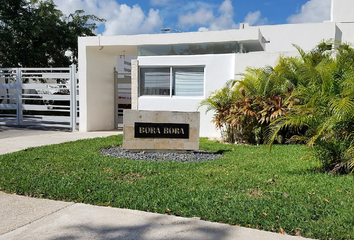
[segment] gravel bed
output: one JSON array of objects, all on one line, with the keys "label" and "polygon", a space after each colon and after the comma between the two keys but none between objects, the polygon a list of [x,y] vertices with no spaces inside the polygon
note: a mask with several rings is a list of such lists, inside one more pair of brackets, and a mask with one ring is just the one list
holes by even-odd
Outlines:
[{"label": "gravel bed", "polygon": [[137,152],[124,149],[120,147],[112,147],[105,149],[101,150],[101,154],[105,156],[128,159],[132,160],[151,161],[166,161],[189,162],[195,162],[210,161],[224,157],[223,155],[210,152],[202,151],[192,151],[172,152],[160,151],[162,152],[143,151]]}]

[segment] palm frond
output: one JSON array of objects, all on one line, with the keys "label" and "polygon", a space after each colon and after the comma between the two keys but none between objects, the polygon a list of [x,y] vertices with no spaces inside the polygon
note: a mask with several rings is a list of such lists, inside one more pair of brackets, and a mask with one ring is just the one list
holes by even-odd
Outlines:
[{"label": "palm frond", "polygon": [[352,144],[345,152],[344,156],[345,162],[346,165],[348,170],[352,173],[354,172],[354,147]]},{"label": "palm frond", "polygon": [[335,97],[330,100],[330,106],[333,113],[339,120],[343,120],[349,118],[353,118],[354,116],[354,100],[349,97],[339,98],[341,97]]}]

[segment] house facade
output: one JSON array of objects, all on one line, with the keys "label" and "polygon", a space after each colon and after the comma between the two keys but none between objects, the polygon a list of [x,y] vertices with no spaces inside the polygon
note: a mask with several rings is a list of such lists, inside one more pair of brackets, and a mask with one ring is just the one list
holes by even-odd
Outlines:
[{"label": "house facade", "polygon": [[[223,87],[228,80],[241,78],[236,74],[244,73],[246,67],[261,67],[275,64],[280,55],[285,56],[293,56],[298,54],[292,44],[298,45],[307,52],[323,40],[333,40],[354,43],[354,15],[350,9],[354,9],[354,0],[332,0],[332,9],[331,20],[323,23],[295,24],[252,26],[242,23],[239,29],[203,32],[172,33],[117,36],[100,36],[79,38],[79,68],[80,90],[80,131],[109,130],[116,128],[116,92],[114,80],[114,69],[117,63],[117,57],[128,56],[138,56],[131,63],[131,109],[163,111],[196,111],[201,101],[208,97],[210,93]],[[220,133],[211,122],[213,113],[205,113],[205,108],[201,106],[200,131],[200,137],[219,137]]]}]

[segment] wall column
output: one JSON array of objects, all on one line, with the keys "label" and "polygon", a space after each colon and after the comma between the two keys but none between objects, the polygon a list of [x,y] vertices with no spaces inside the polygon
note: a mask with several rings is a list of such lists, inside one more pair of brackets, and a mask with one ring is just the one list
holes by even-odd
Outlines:
[{"label": "wall column", "polygon": [[139,71],[138,60],[131,60],[131,89],[132,107],[130,107],[134,110],[138,110],[138,106],[139,88]]},{"label": "wall column", "polygon": [[83,47],[81,50],[79,69],[80,95],[80,131],[87,132],[91,131],[110,130],[115,129],[114,122],[114,105],[115,101],[114,80],[114,68],[116,65],[116,56],[112,54],[104,48],[95,46],[93,47]]}]

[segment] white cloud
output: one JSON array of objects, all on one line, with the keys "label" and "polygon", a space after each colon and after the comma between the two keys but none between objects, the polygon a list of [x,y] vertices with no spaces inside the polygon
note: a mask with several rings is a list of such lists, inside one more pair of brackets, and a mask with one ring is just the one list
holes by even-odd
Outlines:
[{"label": "white cloud", "polygon": [[55,3],[62,12],[67,15],[71,13],[75,10],[81,9],[85,11],[85,14],[92,14],[105,19],[105,29],[102,35],[122,35],[127,34],[150,33],[154,32],[161,27],[163,21],[159,14],[158,10],[151,9],[147,15],[144,13],[139,5],[135,5],[131,7],[125,4],[119,4],[114,0],[54,0]]},{"label": "white cloud", "polygon": [[218,7],[218,5],[213,4],[205,2],[199,1],[188,1],[186,2],[180,2],[183,4],[180,4],[179,12],[188,12],[197,10],[203,8],[210,10],[213,8]]},{"label": "white cloud", "polygon": [[257,12],[249,12],[245,18],[244,21],[244,23],[249,23],[249,25],[263,25],[267,23],[268,21],[268,19],[266,18],[261,18],[261,12],[259,11],[255,11]]},{"label": "white cloud", "polygon": [[311,0],[304,4],[301,8],[301,12],[295,15],[290,16],[287,20],[290,23],[301,23],[318,22],[322,22],[330,19],[331,4],[331,0]]},{"label": "white cloud", "polygon": [[213,12],[204,8],[202,8],[195,12],[196,13],[188,12],[187,14],[179,16],[179,21],[178,26],[182,27],[182,28],[195,26],[196,25],[203,25],[208,23],[212,20],[214,19]]},{"label": "white cloud", "polygon": [[210,24],[209,29],[212,30],[232,29],[238,27],[238,25],[234,23],[233,19],[234,15],[234,11],[231,0],[225,0],[221,5],[219,8],[219,16]]},{"label": "white cloud", "polygon": [[162,20],[159,15],[159,11],[157,10],[150,9],[148,16],[145,15],[140,7],[136,5],[131,8],[124,4],[119,6],[121,7],[114,12],[116,12],[115,17],[106,22],[106,29],[102,35],[109,35],[130,34],[151,33],[155,31],[157,28],[162,26]]},{"label": "white cloud", "polygon": [[209,29],[205,27],[200,27],[198,30],[198,32],[205,32],[209,31]]},{"label": "white cloud", "polygon": [[188,27],[202,25],[199,29],[199,31],[217,30],[237,28],[238,26],[233,20],[234,15],[234,11],[231,0],[226,0],[218,7],[218,13],[215,15],[211,8],[204,7],[200,8],[194,12],[190,11],[184,15],[180,15],[179,19],[178,26],[183,28]]},{"label": "white cloud", "polygon": [[175,2],[177,1],[175,0],[150,0],[150,4],[154,6],[166,6]]}]

